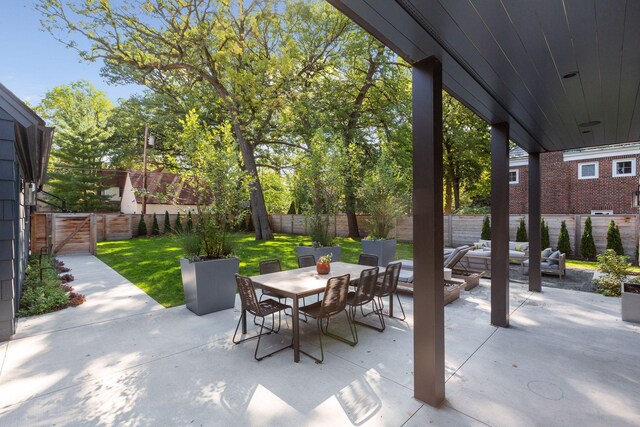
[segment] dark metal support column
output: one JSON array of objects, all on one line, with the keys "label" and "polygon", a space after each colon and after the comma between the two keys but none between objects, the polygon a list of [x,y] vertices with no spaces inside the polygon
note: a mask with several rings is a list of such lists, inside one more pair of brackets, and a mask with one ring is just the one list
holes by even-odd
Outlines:
[{"label": "dark metal support column", "polygon": [[413,65],[413,220],[414,264],[414,396],[432,406],[438,406],[445,400],[444,321],[444,295],[443,250],[444,246],[443,223],[443,189],[442,136],[442,66],[438,59],[430,57]]},{"label": "dark metal support column", "polygon": [[504,327],[509,327],[509,194],[509,185],[508,181],[509,167],[508,155],[509,145],[509,123],[492,124],[491,136],[492,140],[491,147],[491,165],[492,169],[491,190],[491,324]]},{"label": "dark metal support column", "polygon": [[528,178],[529,217],[529,290],[535,292],[541,292],[541,267],[540,263],[541,259],[541,229],[540,225],[541,219],[541,186],[540,157],[540,153],[529,153]]}]

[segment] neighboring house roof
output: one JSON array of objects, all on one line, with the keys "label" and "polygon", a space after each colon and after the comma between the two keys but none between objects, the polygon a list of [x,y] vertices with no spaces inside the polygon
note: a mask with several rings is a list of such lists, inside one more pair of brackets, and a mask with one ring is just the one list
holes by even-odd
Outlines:
[{"label": "neighboring house roof", "polygon": [[[586,159],[628,155],[636,155],[640,153],[640,142],[630,142],[632,143],[617,144],[568,150],[563,151],[563,157],[565,161],[572,160]],[[523,166],[527,164],[528,153],[521,148],[516,146],[509,151],[509,159],[511,166]]]},{"label": "neighboring house roof", "polygon": [[517,147],[512,148],[509,153],[509,157],[510,159],[523,158],[528,156],[527,152],[519,146],[515,146]]},{"label": "neighboring house roof", "polygon": [[121,197],[126,183],[126,179],[129,172],[125,170],[103,170],[99,172],[101,176],[107,177],[104,182],[104,185],[108,187],[118,187],[120,195]]},{"label": "neighboring house roof", "polygon": [[[147,204],[164,204],[193,205],[197,204],[197,200],[194,191],[184,183],[180,175],[176,174],[161,172],[147,172],[147,187],[148,191]],[[143,172],[137,171],[130,171],[128,172],[133,188],[137,203],[143,203]]]}]

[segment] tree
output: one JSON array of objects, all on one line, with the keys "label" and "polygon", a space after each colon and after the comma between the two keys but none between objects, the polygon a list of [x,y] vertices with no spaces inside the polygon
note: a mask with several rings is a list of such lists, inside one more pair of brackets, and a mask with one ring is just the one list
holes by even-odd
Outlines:
[{"label": "tree", "polygon": [[49,91],[36,109],[38,113],[56,128],[51,155],[51,166],[49,170],[49,185],[53,194],[65,200],[68,209],[77,212],[87,212],[104,210],[109,196],[102,194],[108,187],[104,182],[110,177],[102,172],[106,161],[117,147],[112,147],[107,143],[113,131],[108,122],[113,106],[104,93],[96,89],[87,81],[79,81],[66,85],[58,86]]},{"label": "tree", "polygon": [[175,232],[179,234],[182,233],[183,229],[182,225],[180,212],[178,212],[176,218],[175,224],[174,226]]},{"label": "tree", "polygon": [[624,250],[619,229],[614,220],[611,220],[608,227],[607,236],[607,244],[606,249],[612,249],[618,255],[624,255]]},{"label": "tree", "polygon": [[152,229],[151,234],[154,235],[159,235],[159,226],[157,218],[156,213],[153,214]]},{"label": "tree", "polygon": [[524,218],[521,218],[520,221],[519,226],[517,230],[516,237],[516,241],[519,242],[526,242],[528,241],[527,230],[526,224]]},{"label": "tree", "polygon": [[[286,2],[273,0],[253,1],[245,6],[244,2],[213,2],[206,0],[162,1],[158,0],[145,2],[143,8],[131,0],[124,0],[116,6],[107,1],[87,2],[74,6],[55,0],[40,0],[38,9],[46,19],[46,28],[65,44],[78,50],[83,59],[91,61],[105,60],[104,75],[116,82],[134,82],[146,85],[156,92],[172,93],[176,86],[194,86],[208,94],[230,124],[242,157],[242,165],[251,177],[250,199],[256,239],[273,239],[258,172],[258,159],[270,157],[270,152],[279,146],[301,148],[298,142],[279,138],[277,123],[284,111],[285,100],[308,79],[312,79],[327,67],[326,58],[335,54],[338,40],[352,23],[346,17],[324,3]],[[80,49],[81,44],[68,39],[64,32],[93,42],[90,50]]]},{"label": "tree", "polygon": [[141,236],[146,236],[147,234],[147,228],[146,223],[144,219],[144,215],[140,215],[140,217],[138,225],[138,235]]},{"label": "tree", "polygon": [[583,233],[581,238],[580,249],[582,257],[588,260],[596,260],[596,249],[594,240],[592,232],[592,222],[590,217],[587,217],[584,227]]},{"label": "tree", "polygon": [[562,221],[559,235],[558,239],[557,250],[569,256],[570,256],[571,252],[571,247],[569,233],[566,225],[566,221]]},{"label": "tree", "polygon": [[170,219],[169,215],[168,210],[165,210],[164,219],[164,225],[163,234],[167,234],[171,233],[172,230],[171,229]]},{"label": "tree", "polygon": [[544,219],[541,219],[541,247],[544,249],[551,247],[550,242],[549,228]]},{"label": "tree", "polygon": [[188,212],[188,217],[187,221],[186,230],[187,232],[191,232],[193,229],[193,221],[191,211]]},{"label": "tree", "polygon": [[491,228],[489,216],[485,216],[483,220],[481,235],[481,239],[484,240],[491,240]]}]

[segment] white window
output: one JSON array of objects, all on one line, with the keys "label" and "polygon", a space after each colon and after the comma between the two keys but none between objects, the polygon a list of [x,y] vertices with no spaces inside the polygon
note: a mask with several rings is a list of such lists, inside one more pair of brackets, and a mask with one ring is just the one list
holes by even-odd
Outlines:
[{"label": "white window", "polygon": [[578,166],[578,179],[595,179],[599,177],[599,166],[598,162],[589,162],[587,163],[580,163]]},{"label": "white window", "polygon": [[613,178],[614,177],[636,176],[636,163],[635,159],[624,159],[618,160],[613,161],[612,174]]},{"label": "white window", "polygon": [[519,182],[519,170],[515,169],[516,170],[510,170],[509,173],[509,184],[518,184]]},{"label": "white window", "polygon": [[613,215],[613,210],[591,210],[591,215]]}]

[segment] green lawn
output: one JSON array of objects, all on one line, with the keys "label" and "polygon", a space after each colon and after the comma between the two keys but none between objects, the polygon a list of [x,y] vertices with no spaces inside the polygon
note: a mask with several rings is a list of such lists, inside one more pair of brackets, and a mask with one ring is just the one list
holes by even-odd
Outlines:
[{"label": "green lawn", "polygon": [[[598,268],[597,262],[592,261],[576,260],[566,260],[566,268],[575,268],[595,270]],[[630,273],[640,273],[640,266],[630,266]]]},{"label": "green lawn", "polygon": [[[165,307],[169,307],[184,304],[179,262],[182,252],[179,240],[173,236],[166,237],[162,236],[103,242],[98,243],[98,258],[113,268]],[[277,234],[274,241],[255,241],[253,233],[232,233],[230,239],[234,246],[236,255],[240,257],[240,275],[257,275],[259,260],[277,258],[281,260],[283,269],[297,268],[295,245],[300,244],[310,244],[309,237]],[[341,261],[356,263],[361,249],[360,241],[347,238],[337,238],[335,242],[341,246]],[[412,259],[412,244],[399,243],[397,247],[397,259],[405,258]]]}]

